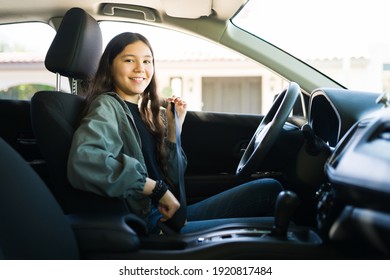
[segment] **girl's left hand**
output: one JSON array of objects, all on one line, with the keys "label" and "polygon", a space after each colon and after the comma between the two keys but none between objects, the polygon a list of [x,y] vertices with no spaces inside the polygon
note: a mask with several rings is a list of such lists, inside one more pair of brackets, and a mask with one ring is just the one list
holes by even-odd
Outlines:
[{"label": "girl's left hand", "polygon": [[168,140],[172,142],[176,142],[175,126],[175,122],[174,115],[172,111],[172,103],[176,104],[175,105],[175,109],[178,115],[179,123],[179,131],[181,132],[182,127],[187,111],[187,103],[179,97],[171,96],[173,97],[167,98],[168,105],[167,106],[168,131]]}]

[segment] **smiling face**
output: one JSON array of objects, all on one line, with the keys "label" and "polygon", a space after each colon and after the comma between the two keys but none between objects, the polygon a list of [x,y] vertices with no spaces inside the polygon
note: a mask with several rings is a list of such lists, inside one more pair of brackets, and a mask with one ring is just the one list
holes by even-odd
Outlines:
[{"label": "smiling face", "polygon": [[126,101],[134,103],[138,103],[139,95],[144,92],[153,77],[154,71],[154,66],[152,53],[149,47],[143,41],[137,41],[127,45],[122,52],[117,55],[113,61],[111,68],[114,87],[119,96]]}]

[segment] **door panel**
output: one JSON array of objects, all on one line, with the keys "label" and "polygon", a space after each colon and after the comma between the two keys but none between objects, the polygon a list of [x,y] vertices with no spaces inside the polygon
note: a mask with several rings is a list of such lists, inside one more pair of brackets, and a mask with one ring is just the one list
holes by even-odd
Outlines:
[{"label": "door panel", "polygon": [[259,115],[202,112],[188,111],[183,127],[182,134],[182,145],[188,159],[188,166],[186,172],[186,182],[187,194],[189,202],[194,202],[237,185],[244,182],[244,180],[236,177],[235,174],[237,166],[241,157],[242,151],[249,142],[253,135],[261,120]]}]

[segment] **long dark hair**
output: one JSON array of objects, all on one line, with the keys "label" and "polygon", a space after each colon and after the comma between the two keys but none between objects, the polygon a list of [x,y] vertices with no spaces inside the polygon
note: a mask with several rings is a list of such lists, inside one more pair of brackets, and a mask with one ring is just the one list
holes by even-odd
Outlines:
[{"label": "long dark hair", "polygon": [[[127,45],[140,41],[146,44],[149,48],[153,57],[153,67],[155,64],[153,50],[149,41],[142,35],[138,33],[124,32],[114,37],[108,44],[103,53],[96,73],[92,80],[90,80],[86,98],[87,100],[87,108],[98,95],[107,92],[111,92],[115,91],[113,80],[113,76],[111,72],[113,61],[117,55],[123,51]],[[165,176],[167,177],[167,152],[164,145],[165,129],[160,110],[160,99],[157,92],[157,88],[155,74],[153,74],[151,81],[146,89],[141,95],[140,113],[143,120],[155,138],[157,151],[157,161]]]}]

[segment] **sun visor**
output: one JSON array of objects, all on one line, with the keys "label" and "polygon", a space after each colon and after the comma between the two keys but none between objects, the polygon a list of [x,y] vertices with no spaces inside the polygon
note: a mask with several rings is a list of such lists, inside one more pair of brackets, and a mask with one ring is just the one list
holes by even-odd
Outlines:
[{"label": "sun visor", "polygon": [[212,0],[198,0],[194,1],[172,0],[160,0],[165,9],[165,11],[168,16],[182,18],[190,18],[195,19],[204,16],[209,16],[212,12]]}]

